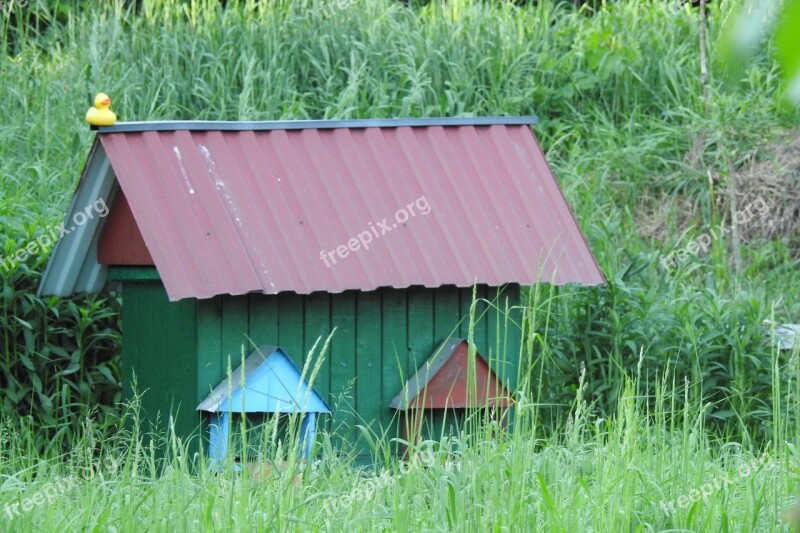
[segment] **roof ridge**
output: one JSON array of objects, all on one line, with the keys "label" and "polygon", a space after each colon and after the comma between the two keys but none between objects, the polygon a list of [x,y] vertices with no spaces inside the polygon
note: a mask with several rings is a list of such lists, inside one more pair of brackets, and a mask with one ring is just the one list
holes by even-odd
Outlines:
[{"label": "roof ridge", "polygon": [[363,119],[325,120],[288,120],[266,121],[207,121],[203,120],[122,122],[106,127],[92,128],[102,134],[153,131],[254,131],[355,128],[380,128],[450,126],[530,125],[539,123],[538,116],[478,116],[476,117],[437,117],[415,118]]}]

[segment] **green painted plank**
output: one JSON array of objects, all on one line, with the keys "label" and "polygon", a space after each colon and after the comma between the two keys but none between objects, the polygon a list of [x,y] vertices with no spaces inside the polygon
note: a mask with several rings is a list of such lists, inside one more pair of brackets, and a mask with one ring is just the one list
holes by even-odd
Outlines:
[{"label": "green painted plank", "polygon": [[505,357],[508,361],[508,372],[505,377],[507,386],[513,391],[517,385],[522,363],[520,354],[522,317],[520,287],[518,284],[510,284],[505,288],[508,304],[506,326],[504,333],[504,339]]},{"label": "green painted plank", "polygon": [[197,384],[197,403],[201,402],[227,375],[227,361],[222,358],[222,301],[221,297],[210,298],[197,301],[197,359],[198,363]]},{"label": "green painted plank", "polygon": [[[485,356],[488,352],[488,347],[487,328],[488,324],[487,315],[487,287],[482,285],[477,287],[474,296],[475,304],[473,314],[468,318],[472,323],[472,341],[476,349]],[[468,312],[473,300],[473,294],[470,293],[468,302],[461,302],[462,309],[466,305]]]},{"label": "green painted plank", "polygon": [[249,330],[248,306],[246,298],[239,296],[232,296],[226,295],[221,297],[222,303],[222,354],[224,368],[227,368],[229,358],[231,368],[235,369],[242,364],[244,359],[256,348],[247,337]]},{"label": "green painted plank", "polygon": [[336,328],[330,347],[330,369],[331,383],[330,392],[332,396],[333,420],[333,428],[341,438],[346,433],[352,434],[351,429],[355,422],[355,400],[356,352],[356,291],[350,291],[333,295],[331,299],[331,325]]},{"label": "green painted plank", "polygon": [[279,345],[278,322],[278,297],[274,295],[257,294],[249,294],[248,300],[250,316],[249,331],[249,335],[252,340],[257,346],[266,345],[271,345],[275,346]]},{"label": "green painted plank", "polygon": [[[305,296],[304,312],[305,343],[301,362],[306,362],[312,349],[319,338],[317,346],[311,356],[312,360],[308,362],[311,366],[308,370],[309,378],[314,366],[318,361],[319,357],[323,356],[322,350],[331,330],[331,295],[323,292],[316,292]],[[319,370],[312,386],[330,405],[330,350],[325,354]]]},{"label": "green painted plank", "polygon": [[164,406],[165,391],[159,371],[155,364],[154,352],[161,353],[163,348],[154,341],[154,333],[153,329],[154,317],[157,311],[154,307],[155,302],[152,289],[148,283],[132,283],[126,283],[124,298],[130,297],[133,293],[138,301],[135,337],[139,356],[135,367],[131,367],[131,372],[135,374],[138,391],[141,395],[141,406],[143,417],[148,423],[145,429],[150,430],[149,423],[154,423],[160,410],[162,425],[159,429],[163,429],[163,412],[167,411]]},{"label": "green painted plank", "polygon": [[413,287],[408,289],[408,344],[409,348],[406,369],[406,380],[416,372],[431,356],[436,346],[434,335],[434,291],[423,287]]},{"label": "green painted plank", "polygon": [[501,348],[500,344],[502,340],[503,317],[499,307],[506,308],[504,303],[505,297],[502,288],[491,287],[487,289],[487,299],[488,299],[486,319],[487,325],[487,350],[484,354],[490,362],[492,369],[500,375],[505,375],[506,370],[505,363],[501,356]]},{"label": "green painted plank", "polygon": [[390,402],[402,389],[403,381],[410,377],[405,370],[408,359],[408,329],[407,290],[389,288],[381,290],[382,302],[382,309],[380,318],[382,333],[381,364],[382,386],[380,402],[384,415],[381,419],[382,426],[389,431],[388,438],[399,437],[396,412],[388,408]]},{"label": "green painted plank", "polygon": [[434,342],[437,346],[446,339],[450,337],[457,337],[459,334],[459,322],[460,318],[458,289],[454,286],[444,286],[434,290]]},{"label": "green painted plank", "polygon": [[357,334],[356,347],[356,411],[358,415],[357,423],[368,426],[377,432],[379,426],[376,422],[380,421],[383,412],[386,408],[377,400],[382,397],[382,381],[381,350],[382,346],[381,331],[381,294],[375,291],[367,292],[359,291],[357,295],[356,310],[356,329]]},{"label": "green painted plank", "polygon": [[488,357],[490,366],[512,393],[515,387],[517,372],[519,346],[516,340],[520,333],[517,325],[513,323],[513,314],[518,311],[512,309],[519,304],[519,285],[509,285],[498,288],[486,288],[487,295],[491,304],[488,308],[486,315],[488,352],[483,352]]},{"label": "green painted plank", "polygon": [[[138,336],[139,321],[138,321],[139,293],[135,283],[124,283],[123,287],[122,312],[122,349],[121,370],[123,382],[123,395],[126,400],[132,399],[134,395],[133,381],[135,370],[139,365]],[[137,385],[137,392],[141,390]]]},{"label": "green painted plank", "polygon": [[460,322],[459,325],[458,336],[465,339],[468,338],[469,332],[470,310],[470,305],[472,301],[472,288],[459,288],[457,289],[459,301],[459,318]]},{"label": "green painted plank", "polygon": [[[227,366],[223,363],[222,352],[222,327],[221,296],[216,298],[197,300],[196,312],[197,330],[196,334],[197,352],[197,389],[196,398],[198,403],[205,399],[212,389],[218,385],[227,375]],[[200,431],[203,451],[208,450],[209,422],[208,415],[200,413]]]},{"label": "green painted plank", "polygon": [[155,417],[157,412],[161,412],[161,430],[166,429],[170,414],[174,415],[176,433],[181,436],[187,436],[197,429],[199,418],[196,412],[197,384],[195,379],[186,379],[197,374],[196,343],[196,302],[193,298],[170,303],[162,285],[157,283],[140,283],[137,288],[140,293],[138,321],[139,359],[137,367],[140,389],[149,389],[142,401],[151,420]]},{"label": "green painted plank", "polygon": [[434,309],[433,290],[422,287],[410,287],[408,291],[408,338],[409,354],[405,370],[408,376],[413,375],[430,356],[435,348],[434,327]]},{"label": "green painted plank", "polygon": [[135,281],[156,280],[160,280],[160,277],[155,267],[125,267],[113,266],[108,268],[108,276],[111,281]]},{"label": "green painted plank", "polygon": [[298,367],[302,367],[305,358],[304,345],[304,304],[303,297],[295,293],[287,292],[278,294],[278,339],[279,345]]}]

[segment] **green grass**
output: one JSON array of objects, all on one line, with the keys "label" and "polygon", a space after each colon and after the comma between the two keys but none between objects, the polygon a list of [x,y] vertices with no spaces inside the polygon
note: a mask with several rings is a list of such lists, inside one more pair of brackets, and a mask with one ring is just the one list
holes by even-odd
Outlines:
[{"label": "green grass", "polygon": [[[317,531],[457,531],[533,530],[538,531],[783,531],[777,520],[798,491],[798,455],[794,444],[782,441],[760,449],[741,444],[712,442],[704,428],[705,404],[689,402],[678,412],[674,407],[679,398],[692,395],[676,377],[661,375],[654,411],[641,394],[642,380],[634,375],[627,380],[614,414],[601,419],[585,400],[586,384],[579,386],[567,425],[555,435],[545,436],[539,427],[540,407],[524,396],[519,396],[511,434],[496,426],[479,424],[476,433],[423,442],[410,449],[408,464],[378,455],[372,468],[356,469],[346,451],[334,451],[329,434],[319,434],[316,458],[310,465],[292,460],[293,450],[262,457],[257,471],[215,470],[199,456],[188,456],[188,444],[165,435],[143,435],[134,420],[129,430],[109,437],[87,423],[70,453],[55,458],[38,456],[25,430],[6,423],[0,429],[3,446],[0,456],[0,505],[6,530],[199,531],[242,530]],[[166,458],[157,458],[153,442],[165,445]],[[8,506],[27,501],[27,513]],[[263,464],[282,464],[268,471]]]},{"label": "green grass", "polygon": [[[696,13],[688,8],[665,10],[660,3],[628,0],[611,3],[590,17],[561,2],[542,1],[531,5],[457,0],[410,6],[388,0],[324,2],[230,0],[225,10],[214,0],[144,0],[142,8],[77,1],[33,3],[13,17],[0,14],[0,253],[8,255],[62,219],[93,139],[82,118],[95,92],[107,91],[121,120],[182,119],[236,120],[535,114],[542,118],[535,131],[610,284],[603,289],[533,287],[527,300],[523,357],[530,380],[520,392],[514,433],[498,437],[486,429],[450,454],[448,441],[434,445],[435,464],[398,476],[395,460],[375,466],[393,477],[370,483],[354,469],[351,456],[328,446],[334,435],[321,435],[318,464],[301,470],[302,483],[294,485],[295,465],[285,475],[211,474],[197,457],[186,456],[187,443],[136,432],[119,409],[118,298],[38,299],[33,294],[47,257],[37,256],[8,274],[0,268],[0,384],[3,419],[0,437],[0,503],[12,503],[86,467],[87,455],[112,458],[120,465],[1,526],[14,532],[65,529],[186,531],[228,529],[342,530],[781,531],[776,518],[798,493],[798,363],[796,355],[774,352],[760,324],[764,318],[798,322],[800,273],[792,240],[750,241],[741,248],[745,272],[733,273],[729,238],[714,241],[709,254],[668,275],[658,266],[658,257],[686,244],[676,222],[686,217],[681,205],[693,205],[687,239],[724,220],[715,199],[725,195],[729,160],[737,170],[747,157],[798,125],[798,112],[780,103],[780,70],[768,47],[734,80],[724,77],[716,43],[733,2],[714,2],[710,15],[710,107],[706,113],[701,95]],[[639,235],[647,209],[666,198],[669,230],[661,241]],[[658,507],[729,475],[737,479],[670,517]],[[735,469],[768,452],[775,466],[740,478]],[[349,500],[355,487],[378,487],[327,517],[322,502]],[[157,461],[151,440],[167,449],[167,466]],[[81,415],[94,406],[93,425],[81,431]],[[699,137],[703,145],[695,163],[690,156]],[[376,451],[389,446],[376,436]]]}]

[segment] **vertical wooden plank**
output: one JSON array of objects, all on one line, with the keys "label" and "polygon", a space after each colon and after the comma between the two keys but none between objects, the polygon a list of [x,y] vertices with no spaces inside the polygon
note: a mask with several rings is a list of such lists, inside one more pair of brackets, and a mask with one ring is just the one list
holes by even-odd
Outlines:
[{"label": "vertical wooden plank", "polygon": [[488,301],[486,317],[487,329],[487,351],[482,352],[489,363],[490,368],[499,376],[503,383],[507,383],[507,377],[510,370],[510,356],[504,350],[504,333],[506,325],[505,308],[506,295],[503,287],[487,287],[487,297]]},{"label": "vertical wooden plank", "polygon": [[[485,285],[479,285],[475,292],[474,298],[476,302],[474,311],[473,322],[473,342],[477,351],[485,355],[488,354],[488,347],[487,328],[488,324],[487,315],[487,289]],[[469,299],[466,305],[468,310],[472,302],[473,296],[470,292]]]},{"label": "vertical wooden plank", "polygon": [[[305,332],[303,362],[311,365],[308,371],[308,379],[319,357],[323,356],[322,349],[331,330],[331,316],[330,312],[331,304],[331,294],[323,292],[316,292],[304,297],[304,328]],[[312,386],[329,405],[331,405],[329,394],[331,390],[330,382],[331,354],[329,350],[324,356],[320,369]],[[319,338],[319,342],[310,362],[306,360],[311,350]],[[321,418],[317,423],[325,423]]]},{"label": "vertical wooden plank", "polygon": [[155,316],[159,313],[157,294],[146,282],[137,282],[129,285],[129,293],[132,287],[138,294],[139,304],[137,342],[139,357],[136,368],[132,369],[136,376],[138,390],[141,395],[141,406],[144,412],[144,416],[148,422],[154,422],[159,411],[161,411],[161,429],[165,427],[163,423],[164,416],[168,416],[169,404],[166,400],[167,395],[164,384],[159,378],[154,366],[156,356],[163,353],[164,346],[157,346],[153,339],[160,328]]},{"label": "vertical wooden plank", "polygon": [[[519,367],[520,320],[521,314],[519,309],[513,309],[520,304],[520,287],[516,284],[509,284],[499,288],[487,288],[494,305],[490,307],[487,317],[489,354],[487,358],[492,369],[512,394],[516,389]],[[513,416],[506,420],[507,424],[513,424]]]},{"label": "vertical wooden plank", "polygon": [[332,339],[330,348],[331,356],[331,379],[330,390],[334,404],[333,429],[341,434],[350,429],[355,422],[355,400],[356,350],[355,339],[356,291],[350,291],[333,295],[331,299],[331,325],[337,329]]},{"label": "vertical wooden plank", "polygon": [[520,308],[521,303],[520,286],[517,284],[510,284],[506,286],[504,294],[504,306],[507,300],[508,310],[503,333],[504,353],[504,357],[508,362],[508,372],[504,377],[505,383],[511,392],[515,391],[518,383],[519,377],[521,361],[520,353],[521,341],[522,310]]},{"label": "vertical wooden plank", "polygon": [[161,412],[161,430],[166,429],[170,414],[175,415],[175,429],[179,436],[186,437],[197,428],[198,416],[195,410],[197,397],[196,316],[196,299],[186,299],[176,302],[169,302],[166,292],[159,281],[139,284],[140,295],[138,321],[138,339],[139,361],[138,368],[140,390],[149,389],[142,401],[151,420]]},{"label": "vertical wooden plank", "polygon": [[359,419],[357,423],[367,425],[374,431],[379,431],[379,424],[383,410],[388,408],[381,403],[382,396],[381,331],[381,293],[376,291],[366,292],[359,292],[357,293],[356,312],[356,407]]},{"label": "vertical wooden plank", "polygon": [[275,295],[255,294],[249,294],[249,311],[250,315],[249,330],[250,337],[256,346],[267,345],[278,346],[278,297]]},{"label": "vertical wooden plank", "polygon": [[249,330],[248,306],[246,297],[224,295],[222,299],[222,346],[223,368],[227,368],[229,359],[232,370],[243,364],[243,359],[247,357],[255,348],[246,336]]},{"label": "vertical wooden plank", "polygon": [[[197,354],[197,394],[196,399],[198,404],[226,377],[227,367],[223,365],[222,348],[222,324],[221,297],[198,300],[196,306],[196,312],[197,330],[196,334]],[[211,428],[208,415],[200,414],[200,432],[203,450],[210,450]]]},{"label": "vertical wooden plank", "polygon": [[459,301],[459,318],[460,322],[459,327],[459,337],[462,338],[467,339],[468,337],[470,321],[470,307],[472,300],[472,287],[467,288],[459,288],[457,289]]},{"label": "vertical wooden plank", "polygon": [[303,322],[304,304],[302,296],[295,293],[285,292],[278,295],[278,339],[279,345],[298,367],[302,367],[304,360],[304,339]]},{"label": "vertical wooden plank", "polygon": [[[227,375],[227,362],[223,362],[222,349],[222,304],[221,297],[214,298],[199,300],[197,304],[197,357],[198,363],[197,384],[197,403],[201,402]],[[231,370],[236,369],[234,364]]]},{"label": "vertical wooden plank", "polygon": [[219,297],[221,309],[221,333],[220,337],[221,349],[221,362],[224,377],[227,373],[227,368],[234,370],[243,364],[244,359],[254,350],[251,342],[245,337],[249,330],[248,305],[246,296],[235,296],[225,295]]},{"label": "vertical wooden plank", "polygon": [[459,298],[458,289],[454,286],[443,286],[434,290],[434,342],[436,347],[446,339],[450,337],[458,337],[460,332],[459,321]]},{"label": "vertical wooden plank", "polygon": [[395,395],[399,393],[403,385],[403,381],[411,376],[405,375],[409,349],[408,335],[407,290],[388,288],[380,291],[382,297],[380,322],[382,331],[381,338],[381,363],[382,387],[380,399],[383,415],[380,422],[389,432],[389,437],[401,437],[400,425],[396,422],[401,418],[392,410],[387,407]]},{"label": "vertical wooden plank", "polygon": [[405,370],[407,378],[415,373],[430,356],[435,348],[434,341],[434,331],[433,327],[434,319],[433,298],[434,290],[422,287],[410,287],[408,291],[408,334],[409,356]]},{"label": "vertical wooden plank", "polygon": [[492,369],[499,375],[503,376],[507,370],[505,362],[501,357],[501,348],[500,344],[502,340],[503,316],[499,307],[504,307],[505,296],[502,287],[487,287],[487,298],[488,300],[486,318],[487,324],[487,350],[483,354],[489,362]]},{"label": "vertical wooden plank", "polygon": [[141,387],[137,384],[136,391],[132,388],[134,377],[138,378],[139,359],[138,342],[138,336],[139,322],[138,318],[139,296],[138,285],[133,282],[124,282],[122,290],[124,296],[122,302],[122,347],[121,370],[123,382],[123,395],[126,400],[132,399],[135,392],[141,391]]}]

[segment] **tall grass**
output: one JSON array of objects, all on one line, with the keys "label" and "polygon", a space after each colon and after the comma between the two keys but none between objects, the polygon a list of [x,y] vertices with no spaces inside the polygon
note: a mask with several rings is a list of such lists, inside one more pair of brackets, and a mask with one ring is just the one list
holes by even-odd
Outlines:
[{"label": "tall grass", "polygon": [[[586,379],[580,379],[565,425],[555,432],[542,431],[543,406],[523,390],[517,393],[513,429],[507,431],[492,423],[471,424],[471,433],[444,435],[410,445],[406,463],[394,456],[376,456],[373,466],[359,469],[352,463],[356,454],[332,448],[333,434],[319,433],[312,462],[296,461],[297,440],[258,455],[255,468],[240,469],[227,462],[222,469],[190,451],[194,446],[172,434],[145,434],[138,421],[135,401],[126,411],[127,429],[110,435],[86,421],[70,452],[59,456],[40,454],[31,440],[31,430],[6,421],[0,427],[0,512],[4,512],[3,528],[10,531],[74,530],[157,531],[253,530],[308,531],[534,530],[539,531],[784,531],[777,520],[798,489],[796,447],[782,439],[765,446],[731,442],[718,443],[704,427],[707,405],[692,390],[691,385],[667,371],[654,377],[657,387],[651,403],[641,367],[626,377],[612,413],[599,418]],[[269,429],[253,438],[271,439]],[[389,442],[381,439],[375,445],[388,448]]]}]

